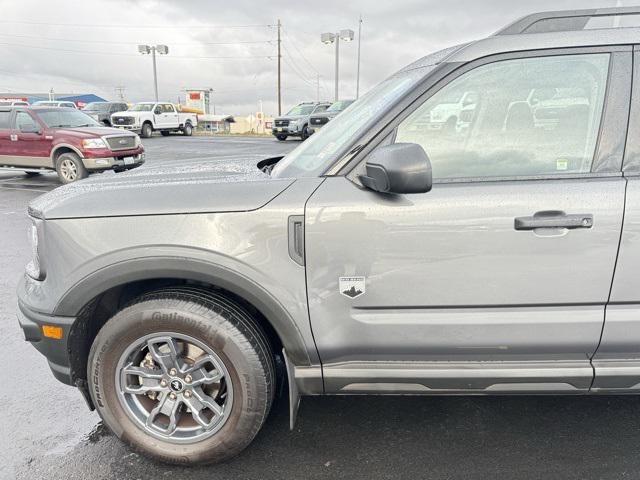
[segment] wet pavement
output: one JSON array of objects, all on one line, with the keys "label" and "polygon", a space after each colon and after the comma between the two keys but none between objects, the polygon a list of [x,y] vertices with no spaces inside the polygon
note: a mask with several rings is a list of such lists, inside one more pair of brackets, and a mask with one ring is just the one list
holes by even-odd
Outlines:
[{"label": "wet pavement", "polygon": [[[0,331],[2,335],[0,389],[0,479],[162,479],[167,478],[210,479],[421,478],[446,479],[533,478],[540,479],[573,478],[640,478],[640,398],[634,397],[353,397],[303,398],[296,429],[289,433],[287,399],[278,399],[267,422],[252,445],[237,458],[223,465],[183,469],[157,463],[132,452],[102,427],[96,412],[90,412],[76,389],[58,383],[51,374],[43,357],[24,341],[15,317],[15,286],[29,257],[25,208],[30,200],[58,185],[55,175],[49,174],[29,178],[18,172],[0,173]],[[169,137],[146,140],[147,164],[131,174],[143,174],[148,169],[179,165],[190,169],[209,162],[248,162],[290,151],[299,141],[278,142],[272,139],[242,138]]]}]

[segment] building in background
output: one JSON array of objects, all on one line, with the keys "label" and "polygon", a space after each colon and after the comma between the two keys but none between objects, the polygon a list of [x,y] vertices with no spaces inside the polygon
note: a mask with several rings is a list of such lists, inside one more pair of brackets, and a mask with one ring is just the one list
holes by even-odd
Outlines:
[{"label": "building in background", "polygon": [[200,114],[206,115],[213,114],[215,115],[215,106],[212,102],[213,88],[187,88],[185,97],[185,106],[190,109],[198,110]]},{"label": "building in background", "polygon": [[230,133],[232,125],[235,121],[234,117],[230,115],[224,115],[205,114],[201,115],[198,115],[198,128],[211,133]]},{"label": "building in background", "polygon": [[32,93],[0,92],[0,98],[8,100],[17,100],[26,101],[31,104],[37,101],[46,101],[50,100],[67,101],[72,101],[80,108],[84,107],[87,103],[94,102],[99,102],[106,101],[105,99],[94,94],[54,93],[50,92],[44,93]]}]

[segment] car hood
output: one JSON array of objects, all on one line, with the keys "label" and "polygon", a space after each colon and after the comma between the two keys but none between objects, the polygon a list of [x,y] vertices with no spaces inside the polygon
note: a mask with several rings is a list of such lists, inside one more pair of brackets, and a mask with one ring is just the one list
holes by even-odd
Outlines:
[{"label": "car hood", "polygon": [[331,119],[338,115],[342,111],[334,111],[328,112],[330,111],[324,111],[326,112],[318,113],[311,115],[311,118],[327,118]]},{"label": "car hood", "polygon": [[111,135],[125,136],[130,135],[136,135],[128,132],[123,132],[122,130],[108,127],[80,127],[78,128],[56,128],[55,131],[58,135],[71,136],[79,138],[93,138]]},{"label": "car hood", "polygon": [[309,116],[307,115],[300,115],[296,116],[284,116],[278,117],[274,120],[286,120],[295,121],[301,119],[307,118]]},{"label": "car hood", "polygon": [[205,213],[250,211],[261,208],[292,184],[295,180],[273,178],[257,169],[254,162],[244,165],[207,165],[167,168],[144,168],[129,172],[109,175],[105,174],[60,187],[34,200],[29,206],[29,214],[35,217],[49,220],[56,219]]}]

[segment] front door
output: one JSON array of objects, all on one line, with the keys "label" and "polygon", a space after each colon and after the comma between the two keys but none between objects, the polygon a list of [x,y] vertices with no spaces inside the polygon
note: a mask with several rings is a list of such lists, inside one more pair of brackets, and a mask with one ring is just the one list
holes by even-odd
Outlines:
[{"label": "front door", "polygon": [[35,168],[46,167],[52,167],[52,161],[50,157],[52,142],[52,137],[47,137],[44,133],[44,129],[34,117],[28,111],[17,111],[14,118],[14,123],[11,137],[14,156],[14,164],[20,166]]},{"label": "front door", "polygon": [[[309,199],[306,209],[306,255],[309,311],[328,392],[364,392],[405,391],[423,393],[482,391],[486,392],[585,391],[594,377],[590,361],[599,341],[619,241],[624,201],[624,179],[616,173],[598,173],[611,158],[611,151],[601,152],[597,141],[610,113],[604,114],[612,60],[628,61],[627,53],[600,53],[510,59],[486,63],[459,76],[413,110],[397,127],[394,141],[420,143],[431,158],[435,185],[429,194],[383,195],[364,189],[357,180],[358,167],[349,177],[329,177]],[[448,107],[471,93],[474,100],[461,114]],[[628,90],[629,78],[616,79]]]}]

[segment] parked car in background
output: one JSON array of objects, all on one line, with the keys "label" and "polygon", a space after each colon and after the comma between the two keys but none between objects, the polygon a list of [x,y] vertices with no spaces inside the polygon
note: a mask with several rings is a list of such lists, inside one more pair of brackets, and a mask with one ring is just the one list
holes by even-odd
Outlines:
[{"label": "parked car in background", "polygon": [[62,183],[70,183],[86,177],[89,173],[107,170],[121,171],[139,167],[144,161],[144,150],[139,138],[136,134],[105,127],[81,111],[58,107],[0,107],[0,168],[7,168],[24,171],[30,174],[35,174],[54,169]]},{"label": "parked car in background", "polygon": [[0,100],[0,107],[24,106],[29,106],[29,103],[25,101],[21,100]]},{"label": "parked car in background", "polygon": [[126,111],[128,109],[128,105],[124,102],[91,102],[81,109],[83,112],[89,115],[97,121],[107,126],[112,126],[111,120],[111,116],[113,113]]},{"label": "parked car in background", "polygon": [[284,141],[290,136],[295,137],[299,137],[304,141],[309,135],[309,119],[312,114],[322,112],[326,110],[330,107],[331,103],[327,102],[304,102],[294,106],[286,115],[275,118],[272,129],[272,133],[279,141]]},{"label": "parked car in background", "polygon": [[77,105],[73,102],[69,101],[37,101],[32,104],[32,106],[51,107],[58,107],[69,108],[78,109]]},{"label": "parked car in background", "polygon": [[140,133],[143,138],[150,138],[154,131],[160,131],[163,136],[167,136],[172,132],[180,132],[186,136],[191,136],[195,127],[197,126],[197,115],[193,113],[180,112],[174,104],[166,102],[142,102],[132,106],[129,110],[117,112],[112,114],[111,119],[112,126]]},{"label": "parked car in background", "polygon": [[309,134],[312,134],[316,132],[320,129],[327,123],[353,103],[355,100],[343,100],[332,103],[324,112],[311,114],[309,122]]}]

